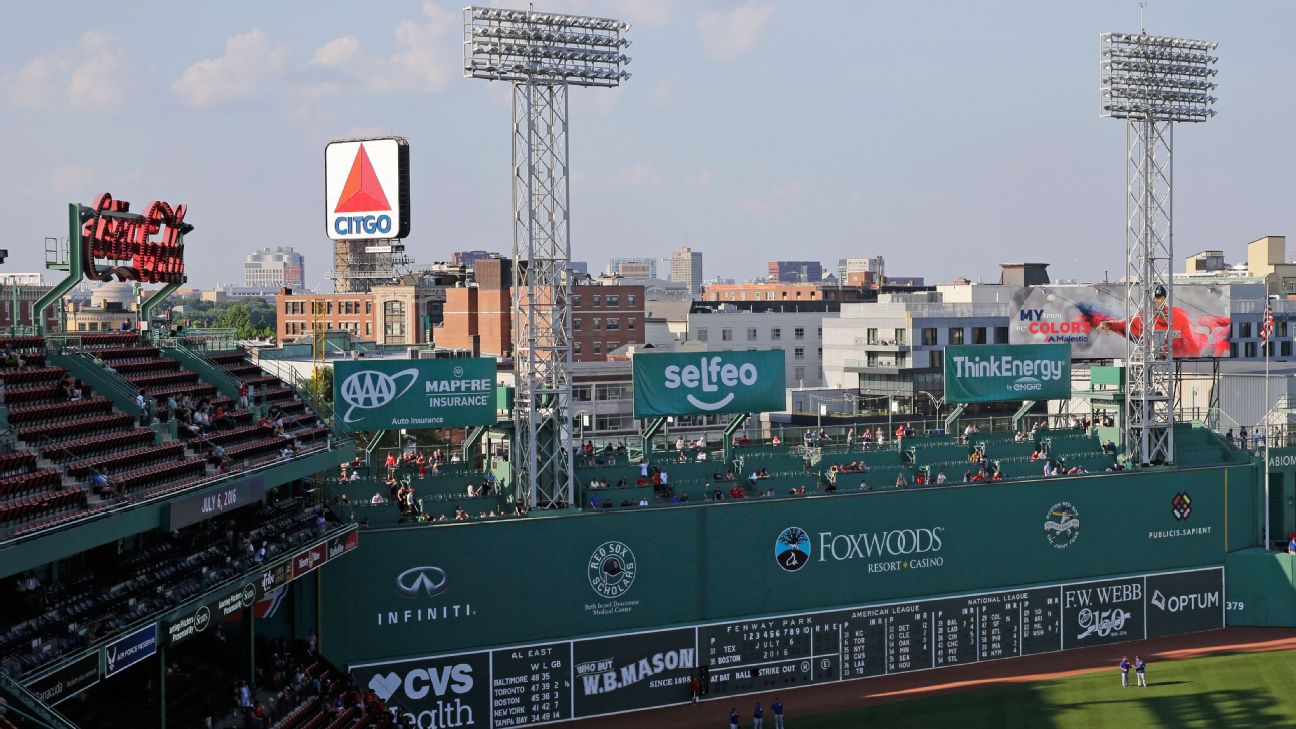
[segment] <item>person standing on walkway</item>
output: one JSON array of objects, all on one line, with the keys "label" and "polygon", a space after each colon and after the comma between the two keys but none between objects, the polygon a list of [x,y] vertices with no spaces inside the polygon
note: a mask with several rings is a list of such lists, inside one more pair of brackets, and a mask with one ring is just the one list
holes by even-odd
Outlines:
[{"label": "person standing on walkway", "polygon": [[1130,667],[1130,663],[1127,657],[1122,657],[1119,666],[1121,674],[1121,684],[1123,688],[1128,688],[1128,679]]},{"label": "person standing on walkway", "polygon": [[762,729],[764,711],[760,703],[758,701],[755,705],[753,712],[753,729]]},{"label": "person standing on walkway", "polygon": [[1137,655],[1134,662],[1135,669],[1137,676],[1137,684],[1141,687],[1147,687],[1147,684],[1145,674],[1146,662]]},{"label": "person standing on walkway", "polygon": [[777,696],[771,705],[770,709],[774,717],[774,729],[784,729],[784,723],[783,716],[784,714],[783,705]]}]

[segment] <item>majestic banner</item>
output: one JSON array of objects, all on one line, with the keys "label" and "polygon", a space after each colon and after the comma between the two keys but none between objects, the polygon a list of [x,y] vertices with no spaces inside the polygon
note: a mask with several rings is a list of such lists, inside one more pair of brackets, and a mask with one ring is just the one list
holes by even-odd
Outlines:
[{"label": "majestic banner", "polygon": [[637,354],[633,358],[634,394],[634,418],[680,415],[698,415],[728,413],[750,413],[780,410],[784,407],[785,357],[783,350]]},{"label": "majestic banner", "polygon": [[[1126,357],[1126,336],[1141,333],[1144,323],[1138,313],[1126,321],[1125,284],[1104,284],[1086,285],[1048,285],[1022,289],[1010,318],[1009,342],[1013,344],[1058,343],[1071,345],[1073,359],[1112,359]],[[1178,285],[1173,288],[1174,306],[1167,310],[1164,299],[1159,299],[1153,330],[1173,332],[1173,357],[1181,358],[1228,357],[1231,325],[1230,304],[1227,288],[1198,285]]]},{"label": "majestic banner", "polygon": [[952,403],[969,403],[1020,400],[1041,400],[1068,399],[1071,394],[1071,348],[1064,344],[1020,345],[987,345],[947,345],[944,351],[944,377],[946,400]]},{"label": "majestic banner", "polygon": [[335,424],[340,430],[365,431],[399,428],[413,429],[495,424],[496,420],[496,360],[492,358],[456,358],[450,359],[353,360],[334,363],[334,390]]}]

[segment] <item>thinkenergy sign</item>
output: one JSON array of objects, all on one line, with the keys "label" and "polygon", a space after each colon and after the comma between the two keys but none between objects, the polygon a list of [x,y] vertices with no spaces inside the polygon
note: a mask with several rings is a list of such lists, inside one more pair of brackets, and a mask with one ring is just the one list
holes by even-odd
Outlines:
[{"label": "thinkenergy sign", "polygon": [[768,692],[773,684],[785,689],[1193,632],[1224,628],[1224,569],[1216,567],[908,600],[570,640],[350,665],[354,682],[373,691],[416,726],[488,728],[530,726],[690,702],[690,681],[695,675],[707,684],[706,699],[725,700],[737,695]]},{"label": "thinkenergy sign", "polygon": [[944,353],[944,373],[946,400],[953,403],[966,403],[1025,400],[1069,399],[1071,392],[1070,346],[1065,344],[1040,344],[1036,345],[948,345]]}]

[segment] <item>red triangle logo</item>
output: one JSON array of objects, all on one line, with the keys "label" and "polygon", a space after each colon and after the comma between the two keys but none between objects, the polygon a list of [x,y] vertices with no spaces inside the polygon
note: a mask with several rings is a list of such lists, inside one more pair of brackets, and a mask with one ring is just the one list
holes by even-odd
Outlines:
[{"label": "red triangle logo", "polygon": [[382,211],[390,211],[391,207],[369,159],[365,147],[361,143],[335,209],[335,213],[348,213]]}]

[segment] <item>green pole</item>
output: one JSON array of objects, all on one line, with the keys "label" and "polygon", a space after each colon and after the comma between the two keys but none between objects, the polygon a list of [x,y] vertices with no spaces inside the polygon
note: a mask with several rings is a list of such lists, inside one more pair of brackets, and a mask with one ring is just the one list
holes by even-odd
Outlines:
[{"label": "green pole", "polygon": [[[166,669],[167,663],[165,643],[159,640],[158,653],[159,659],[159,702],[160,722],[159,726],[163,729],[167,728],[167,698],[166,693],[167,673]],[[159,639],[162,637],[159,633]]]}]

